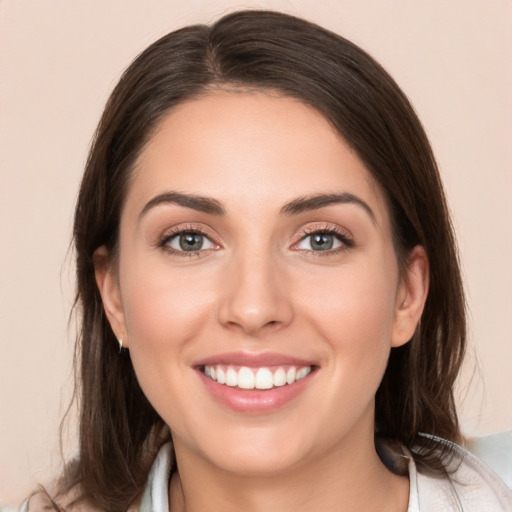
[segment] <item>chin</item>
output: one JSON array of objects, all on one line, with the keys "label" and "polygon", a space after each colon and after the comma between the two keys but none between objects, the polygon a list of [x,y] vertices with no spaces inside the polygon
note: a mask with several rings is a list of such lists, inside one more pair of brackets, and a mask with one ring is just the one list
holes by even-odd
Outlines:
[{"label": "chin", "polygon": [[245,476],[253,478],[258,477],[267,477],[285,472],[298,465],[299,461],[303,461],[303,457],[298,453],[293,454],[288,450],[284,451],[275,449],[272,454],[269,450],[262,451],[257,449],[249,450],[235,450],[233,454],[230,450],[226,450],[222,458],[218,457],[215,462],[218,467],[224,471],[239,476]]},{"label": "chin", "polygon": [[242,431],[224,429],[224,434],[214,441],[212,436],[210,446],[206,447],[204,453],[212,464],[227,472],[239,475],[264,477],[284,472],[296,466],[306,459],[308,442],[302,435],[300,439],[290,434],[289,429],[257,429],[253,428]]}]

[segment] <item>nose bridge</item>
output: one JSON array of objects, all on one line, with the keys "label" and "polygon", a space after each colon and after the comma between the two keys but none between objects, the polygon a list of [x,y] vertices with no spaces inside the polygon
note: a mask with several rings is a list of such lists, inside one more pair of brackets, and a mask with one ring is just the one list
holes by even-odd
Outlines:
[{"label": "nose bridge", "polygon": [[269,247],[259,243],[257,249],[253,246],[235,251],[225,270],[225,281],[222,285],[224,292],[219,309],[219,319],[224,325],[238,328],[249,334],[255,334],[265,327],[272,326],[276,327],[288,324],[293,316],[292,304],[288,296],[285,275],[279,270],[281,266],[278,258]]}]

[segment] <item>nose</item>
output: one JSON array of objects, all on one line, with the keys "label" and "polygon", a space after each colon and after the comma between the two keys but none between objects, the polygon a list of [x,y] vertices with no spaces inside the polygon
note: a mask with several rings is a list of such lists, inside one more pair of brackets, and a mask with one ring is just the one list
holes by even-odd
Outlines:
[{"label": "nose", "polygon": [[218,306],[218,315],[220,323],[225,327],[241,331],[249,335],[256,337],[269,330],[278,330],[290,324],[293,318],[293,308],[285,272],[271,257],[253,255],[252,257],[238,258],[228,264],[220,286],[223,291]]}]

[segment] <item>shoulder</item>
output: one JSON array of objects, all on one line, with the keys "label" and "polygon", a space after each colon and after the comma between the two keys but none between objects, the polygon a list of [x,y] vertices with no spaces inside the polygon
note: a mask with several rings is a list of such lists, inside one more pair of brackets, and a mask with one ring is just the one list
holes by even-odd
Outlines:
[{"label": "shoulder", "polygon": [[[411,484],[411,501],[410,512],[452,511],[477,512],[485,511],[502,512],[512,511],[512,490],[506,486],[499,476],[482,461],[464,448],[444,440],[436,439],[441,444],[448,443],[452,450],[452,457],[448,465],[448,474],[444,476],[433,476],[418,472],[411,458],[409,469]],[[416,508],[414,508],[414,501],[417,501]]]},{"label": "shoulder", "polygon": [[[50,496],[50,492],[45,489],[41,489],[31,494],[23,503],[20,508],[19,512],[107,512],[92,505],[86,501],[76,499],[81,495],[79,486],[75,486],[69,492],[58,494],[55,498],[53,492]],[[139,506],[135,505],[127,510],[127,512],[137,512]]]},{"label": "shoulder", "polygon": [[[80,484],[73,485],[66,482],[70,481],[62,478],[50,489],[41,488],[30,495],[20,507],[19,512],[111,512],[99,508],[82,498],[84,493]],[[126,512],[137,512],[141,510],[153,510],[156,503],[158,510],[166,510],[168,481],[170,470],[174,460],[174,454],[171,441],[162,445],[156,457],[150,472],[146,487],[141,498],[135,501]]]},{"label": "shoulder", "polygon": [[78,486],[71,489],[69,492],[56,494],[50,490],[44,489],[40,489],[31,494],[23,503],[19,512],[104,512],[82,501],[77,501],[78,496],[80,495]]}]

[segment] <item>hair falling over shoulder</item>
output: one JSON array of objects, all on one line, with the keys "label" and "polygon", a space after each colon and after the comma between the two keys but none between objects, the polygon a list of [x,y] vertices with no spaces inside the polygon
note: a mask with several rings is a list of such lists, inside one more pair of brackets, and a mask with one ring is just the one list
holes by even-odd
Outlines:
[{"label": "hair falling over shoulder", "polygon": [[109,99],[94,137],[79,193],[74,222],[77,279],[76,312],[81,319],[76,349],[77,397],[80,409],[80,447],[77,461],[68,471],[62,485],[63,493],[78,485],[80,497],[98,509],[113,512],[125,511],[140,496],[157,450],[169,437],[168,429],[141,391],[127,350],[119,353],[118,344],[105,315],[96,282],[93,254],[98,247],[106,246],[115,265],[121,211],[134,162],[163,116],[176,105],[216,88],[263,89],[299,99],[324,115],[355,151],[386,194],[392,217],[394,243],[402,270],[407,264],[407,253],[417,244],[424,246],[430,262],[430,289],[420,326],[409,344],[393,349],[386,372],[376,396],[376,435],[411,448],[419,464],[434,471],[443,471],[445,454],[433,449],[430,438],[419,435],[424,432],[458,442],[461,438],[452,390],[463,358],[465,343],[465,305],[455,241],[440,177],[427,137],[407,98],[383,68],[355,44],[312,23],[287,15],[266,11],[244,11],[226,15],[211,26],[197,25],[172,32],[151,45],[126,70]]}]

